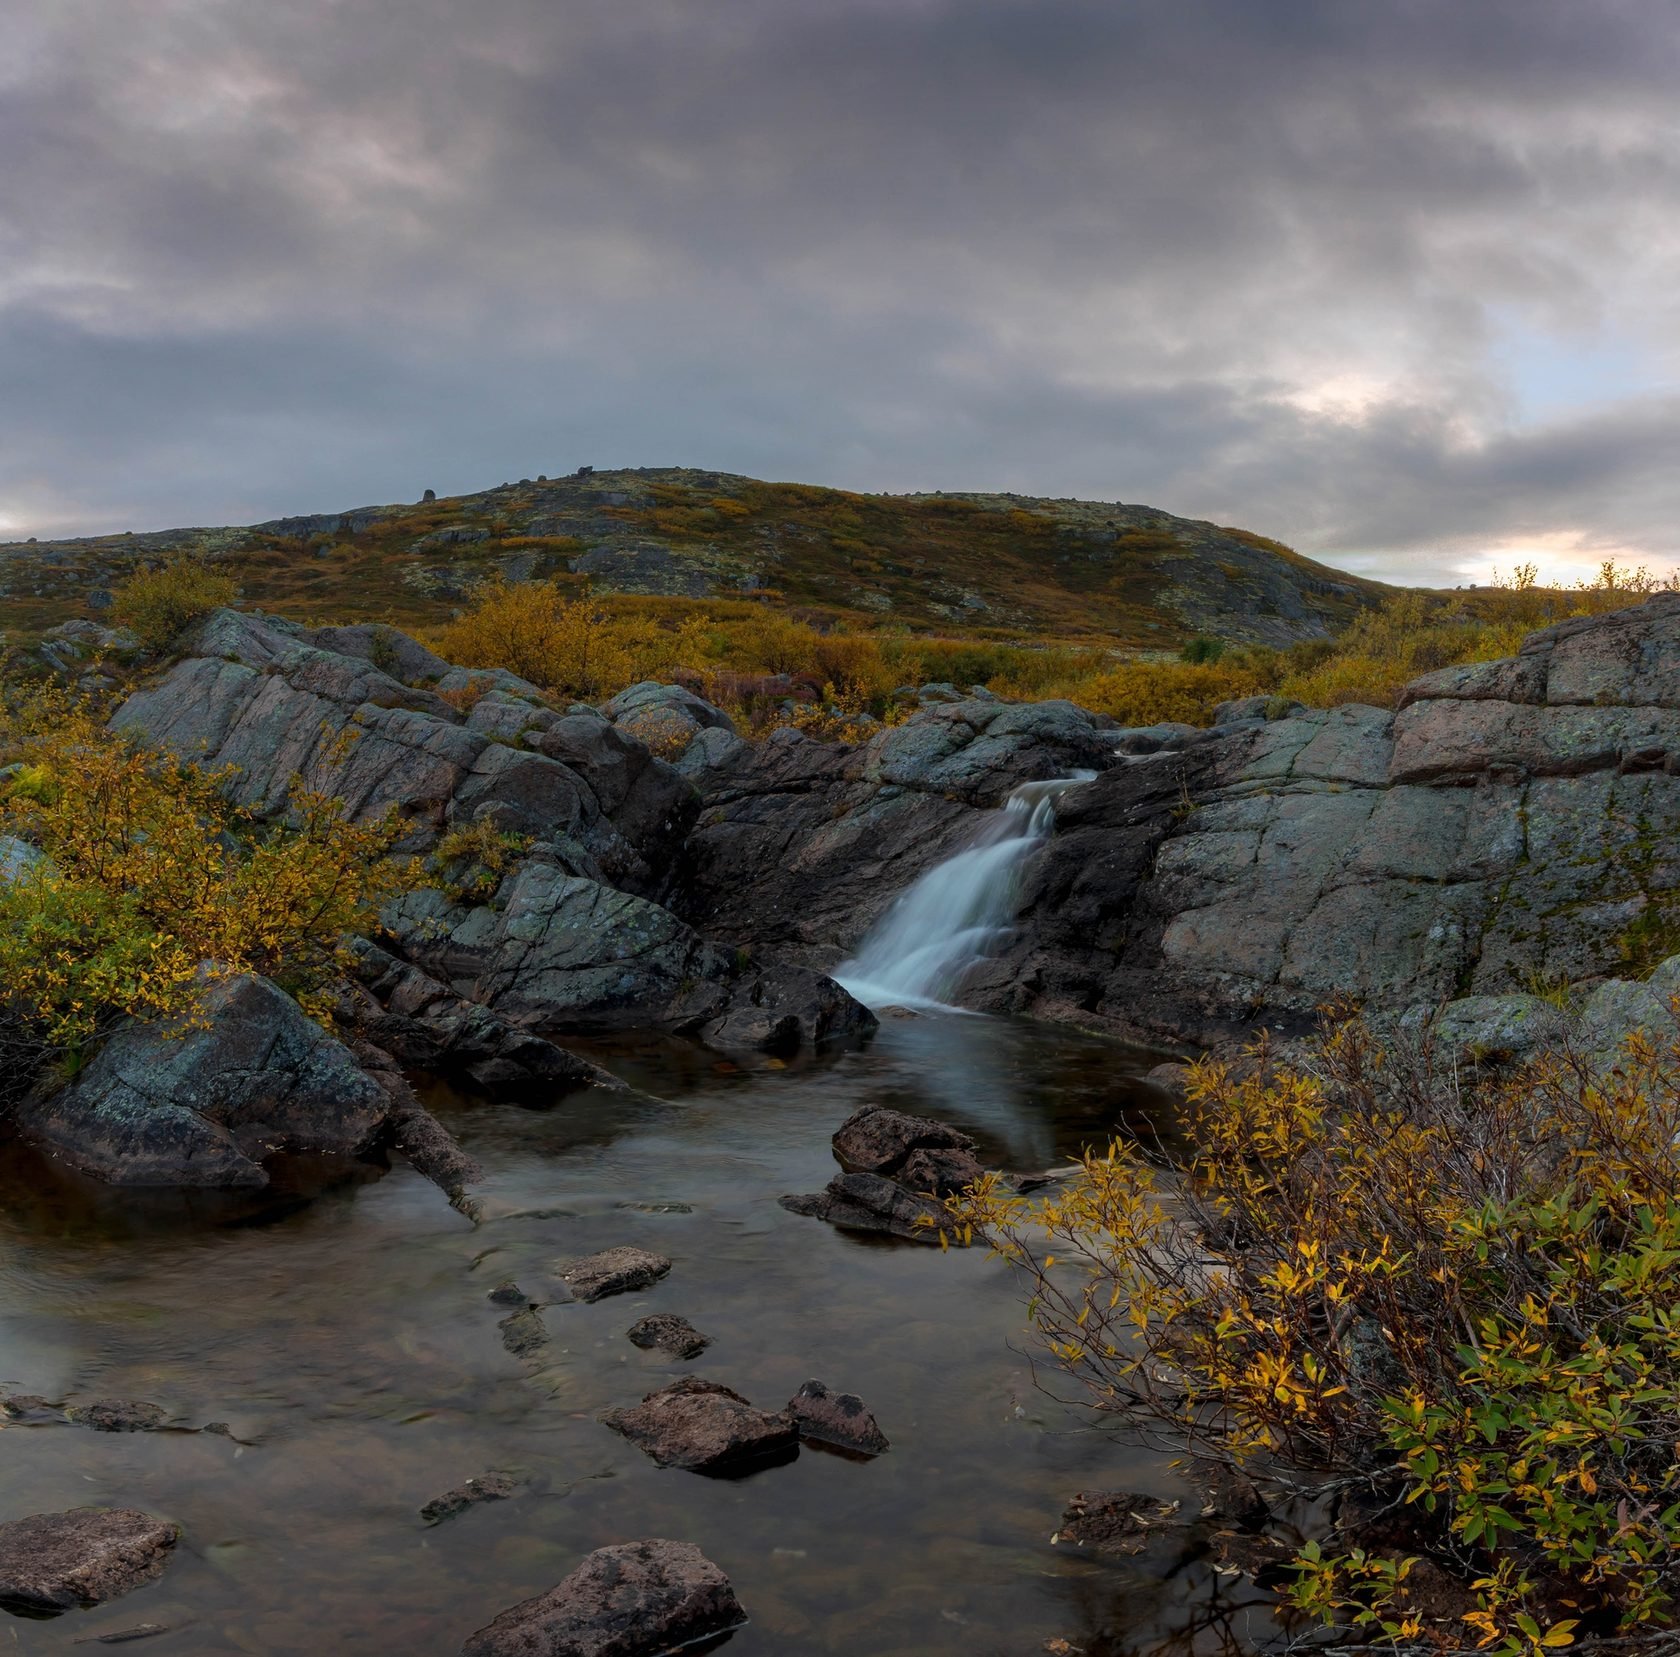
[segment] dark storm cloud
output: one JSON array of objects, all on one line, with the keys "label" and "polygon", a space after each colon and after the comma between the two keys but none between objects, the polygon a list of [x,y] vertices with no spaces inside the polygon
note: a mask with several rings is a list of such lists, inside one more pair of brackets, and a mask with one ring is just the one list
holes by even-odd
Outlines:
[{"label": "dark storm cloud", "polygon": [[713,1],[363,0],[18,0],[0,35],[0,514],[24,532],[244,518],[468,487],[576,464],[692,463],[869,488],[988,487],[1138,500],[1259,528],[1370,569],[1437,580],[1517,547],[1678,557],[1680,131],[1674,112],[1680,15],[1661,1],[1486,0],[1480,5],[1284,0],[1128,5],[1042,0]]}]

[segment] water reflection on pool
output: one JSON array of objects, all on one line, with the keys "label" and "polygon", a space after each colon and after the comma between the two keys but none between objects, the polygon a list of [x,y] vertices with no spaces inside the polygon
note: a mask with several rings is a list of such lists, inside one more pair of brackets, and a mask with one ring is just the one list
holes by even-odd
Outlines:
[{"label": "water reflection on pool", "polygon": [[[444,1654],[509,1603],[551,1586],[595,1546],[650,1535],[693,1540],[729,1574],[753,1621],[727,1644],[729,1656],[1025,1657],[1060,1639],[1094,1657],[1139,1650],[1218,1651],[1251,1595],[1197,1564],[1165,1581],[1049,1545],[1063,1500],[1078,1488],[1178,1492],[1170,1472],[1034,1388],[1017,1285],[986,1255],[859,1239],[779,1209],[778,1194],[816,1189],[834,1173],[828,1135],[866,1101],[949,1118],[979,1136],[987,1161],[1038,1169],[1152,1119],[1141,1055],[1064,1032],[974,1018],[888,1019],[869,1048],[798,1068],[739,1067],[682,1044],[622,1043],[601,1056],[644,1095],[587,1094],[546,1113],[435,1094],[431,1101],[487,1169],[475,1226],[404,1166],[312,1199],[239,1214],[207,1201],[121,1199],[57,1181],[17,1151],[4,1166],[0,1226],[0,1384],[57,1399],[142,1398],[162,1404],[183,1427],[226,1421],[234,1437],[181,1431],[117,1436],[57,1425],[0,1432],[0,1518],[93,1502],[139,1506],[180,1522],[183,1545],[160,1581],[108,1606],[47,1621],[0,1618],[0,1642],[22,1653],[55,1653],[104,1630],[165,1623],[148,1653]],[[794,1463],[728,1482],[658,1469],[595,1418],[686,1370],[709,1375],[774,1408],[810,1376],[863,1395],[894,1446],[873,1463],[807,1450]],[[622,1242],[670,1254],[675,1269],[647,1293],[546,1310],[550,1344],[524,1364],[504,1351],[487,1291],[505,1276],[544,1299],[553,1263]],[[425,1500],[490,1467],[521,1472],[529,1492],[426,1529],[417,1516]],[[623,1331],[654,1309],[683,1313],[714,1340],[690,1365],[636,1349]]]}]

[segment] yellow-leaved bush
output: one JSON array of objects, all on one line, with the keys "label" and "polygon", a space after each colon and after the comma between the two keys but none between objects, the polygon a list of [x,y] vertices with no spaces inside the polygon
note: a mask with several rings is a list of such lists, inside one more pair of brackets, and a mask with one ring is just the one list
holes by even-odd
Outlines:
[{"label": "yellow-leaved bush", "polygon": [[118,623],[129,628],[146,649],[159,653],[171,648],[190,625],[214,609],[234,602],[238,589],[230,573],[191,555],[179,554],[160,564],[140,568],[113,589],[112,616]]},{"label": "yellow-leaved bush", "polygon": [[15,873],[0,883],[0,1049],[13,1065],[11,1083],[26,1082],[29,1066],[58,1056],[74,1067],[121,1016],[191,1022],[204,975],[253,971],[273,977],[320,1017],[326,988],[340,969],[344,936],[370,921],[380,900],[409,878],[406,868],[386,856],[397,832],[389,822],[346,823],[337,802],[296,779],[282,820],[261,823],[232,804],[224,792],[225,777],[150,750],[106,728],[88,708],[51,695],[16,697],[0,713],[0,753],[11,764],[0,784],[0,832],[35,847],[40,859],[14,857]]},{"label": "yellow-leaved bush", "polygon": [[1178,1158],[1119,1143],[1085,1154],[1075,1178],[1046,1196],[1021,1197],[992,1176],[953,1206],[1030,1276],[1033,1318],[1050,1354],[1102,1409],[1171,1439],[1188,1458],[1240,1470],[1282,1505],[1316,1501],[1322,1524],[1295,1552],[1294,1604],[1362,1646],[1424,1650],[1483,1649],[1507,1657],[1593,1640],[1633,1641],[1674,1626],[1680,1562],[1680,1049],[1636,1037],[1612,1072],[1559,1052],[1513,1075],[1475,1076],[1422,1042],[1380,1041],[1349,1020],[1295,1064],[1274,1064],[1262,1050],[1237,1067],[1207,1062],[1192,1069]]}]

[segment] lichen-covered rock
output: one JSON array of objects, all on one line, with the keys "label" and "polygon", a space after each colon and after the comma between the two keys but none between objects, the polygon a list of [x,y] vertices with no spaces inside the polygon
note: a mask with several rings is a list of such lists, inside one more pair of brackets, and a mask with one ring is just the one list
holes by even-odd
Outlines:
[{"label": "lichen-covered rock", "polygon": [[0,1605],[39,1613],[101,1604],[129,1592],[160,1575],[178,1538],[177,1526],[136,1509],[84,1507],[53,1514],[39,1514],[0,1523]]},{"label": "lichen-covered rock", "polygon": [[706,1473],[738,1472],[747,1466],[786,1459],[797,1451],[798,1432],[788,1413],[759,1411],[743,1396],[720,1383],[689,1375],[651,1393],[638,1406],[610,1411],[601,1417],[602,1422],[631,1441],[659,1465]]},{"label": "lichen-covered rock", "polygon": [[860,1455],[875,1456],[889,1449],[889,1441],[861,1399],[855,1394],[831,1391],[823,1382],[813,1379],[802,1385],[786,1406],[802,1439],[819,1441]]},{"label": "lichen-covered rock", "polygon": [[1569,1035],[1571,1020],[1557,1004],[1529,993],[1515,992],[1507,994],[1464,997],[1448,1003],[1434,1018],[1430,1026],[1433,1042],[1456,1056],[1471,1060],[1521,1060],[1560,1043]]},{"label": "lichen-covered rock", "polygon": [[46,1097],[33,1097],[18,1108],[15,1122],[26,1138],[72,1167],[113,1184],[140,1186],[260,1187],[268,1183],[264,1160],[281,1152],[358,1156],[376,1147],[385,1131],[391,1106],[383,1089],[359,1067],[350,1051],[303,1014],[291,998],[267,980],[247,973],[211,982],[202,999],[203,1026],[179,1035],[134,1022],[118,1030],[69,1087]]},{"label": "lichen-covered rock", "polygon": [[511,1607],[466,1640],[462,1657],[657,1657],[724,1635],[748,1620],[725,1574],[689,1543],[654,1539],[598,1549],[549,1592]]},{"label": "lichen-covered rock", "polygon": [[588,1302],[649,1287],[670,1272],[672,1262],[665,1256],[633,1246],[618,1246],[559,1266],[557,1274],[577,1299]]}]

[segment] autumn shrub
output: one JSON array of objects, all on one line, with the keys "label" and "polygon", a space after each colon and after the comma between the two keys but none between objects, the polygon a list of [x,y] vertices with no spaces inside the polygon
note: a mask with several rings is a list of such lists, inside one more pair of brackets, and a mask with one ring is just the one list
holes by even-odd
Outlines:
[{"label": "autumn shrub", "polygon": [[1194,1149],[1176,1162],[1121,1142],[1083,1156],[1077,1177],[1048,1196],[1022,1197],[991,1176],[957,1207],[1030,1277],[1032,1315],[1050,1356],[1098,1408],[1168,1441],[1189,1458],[1243,1472],[1280,1508],[1318,1515],[1294,1550],[1293,1602],[1356,1645],[1420,1651],[1483,1649],[1511,1657],[1591,1639],[1632,1643],[1673,1627],[1680,1580],[1680,1049],[1637,1039],[1608,1075],[1564,1053],[1507,1077],[1470,1074],[1423,1043],[1381,1042],[1353,1021],[1333,1030],[1300,1062],[1201,1063],[1192,1070],[1183,1136]]},{"label": "autumn shrub", "polygon": [[250,970],[272,977],[321,1015],[345,935],[368,922],[379,900],[405,877],[386,856],[396,831],[388,824],[343,822],[338,802],[295,780],[284,821],[261,823],[233,806],[222,789],[227,779],[143,748],[105,728],[85,707],[38,694],[0,708],[0,753],[21,767],[0,788],[0,831],[33,845],[44,858],[0,888],[0,1046],[15,1086],[56,1055],[75,1065],[122,1016],[190,1021],[207,964],[211,976]]},{"label": "autumn shrub", "polygon": [[230,574],[198,558],[182,555],[158,565],[141,568],[113,589],[112,616],[118,623],[131,629],[145,649],[160,653],[171,649],[188,627],[215,608],[233,603],[238,588]]}]

